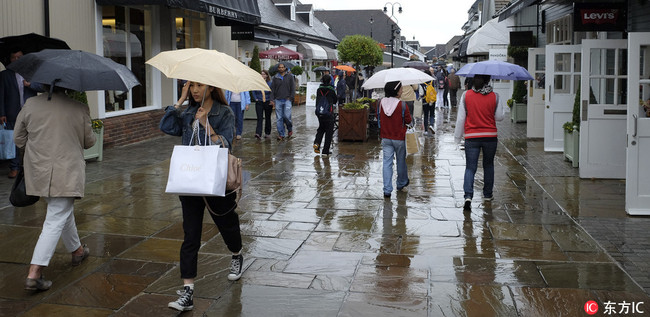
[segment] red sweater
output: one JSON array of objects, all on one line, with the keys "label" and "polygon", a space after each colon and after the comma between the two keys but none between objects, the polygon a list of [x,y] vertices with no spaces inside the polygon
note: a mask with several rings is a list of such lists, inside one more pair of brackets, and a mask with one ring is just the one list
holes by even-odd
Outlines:
[{"label": "red sweater", "polygon": [[[380,114],[380,137],[383,138],[397,140],[405,140],[406,128],[405,124],[411,123],[412,119],[408,107],[404,101],[401,101],[397,106],[393,113],[390,117],[386,115],[382,109],[379,110]],[[404,120],[402,117],[402,106],[405,109],[404,114]],[[377,106],[381,108],[381,104]]]},{"label": "red sweater", "polygon": [[496,100],[496,96],[493,91],[486,95],[483,95],[472,90],[468,90],[465,95],[466,117],[464,128],[465,139],[474,138],[497,137],[497,131],[495,119],[495,114],[497,106]]}]

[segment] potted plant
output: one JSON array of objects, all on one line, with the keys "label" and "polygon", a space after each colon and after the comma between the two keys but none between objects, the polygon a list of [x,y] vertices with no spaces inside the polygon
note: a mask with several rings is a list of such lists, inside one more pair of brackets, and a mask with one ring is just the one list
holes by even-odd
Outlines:
[{"label": "potted plant", "polygon": [[573,167],[579,167],[579,143],[580,137],[579,133],[580,123],[580,85],[578,85],[577,92],[574,101],[573,109],[572,120],[563,124],[564,136],[564,154],[565,158],[572,162]]},{"label": "potted plant", "polygon": [[524,81],[515,81],[513,90],[512,99],[512,104],[508,106],[511,108],[511,121],[516,123],[523,122],[527,122],[527,104],[525,99],[526,95],[526,85]]},{"label": "potted plant", "polygon": [[[96,140],[95,144],[89,149],[84,149],[84,159],[96,158],[98,162],[103,160],[103,143],[104,125],[102,120],[98,119],[91,119],[91,128],[95,134]],[[81,92],[70,90],[67,93],[68,96],[74,100],[81,102],[88,105],[87,97],[85,92]]]},{"label": "potted plant", "polygon": [[368,136],[367,129],[368,131],[368,105],[357,102],[345,103],[339,111],[339,125],[338,134],[339,140],[348,141],[366,141]]},{"label": "potted plant", "polygon": [[306,101],[306,87],[304,86],[300,86],[296,92],[296,93],[294,96],[294,103],[292,104],[297,105],[304,104]]}]

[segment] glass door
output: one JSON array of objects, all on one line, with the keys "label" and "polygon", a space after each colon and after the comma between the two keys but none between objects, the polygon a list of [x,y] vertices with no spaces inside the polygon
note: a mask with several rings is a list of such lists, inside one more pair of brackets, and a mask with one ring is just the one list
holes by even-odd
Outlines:
[{"label": "glass door", "polygon": [[627,80],[628,63],[627,40],[597,39],[599,40],[582,40],[582,61],[583,69],[582,73],[580,98],[581,102],[580,147],[579,161],[580,169],[579,173],[581,178],[609,178],[620,179],[625,178],[626,148]]},{"label": "glass door", "polygon": [[630,101],[627,110],[627,136],[626,193],[626,212],[631,215],[650,215],[650,163],[650,116],[650,33],[629,33],[628,44],[629,42],[628,55],[630,63],[629,72],[629,85],[627,92]]}]

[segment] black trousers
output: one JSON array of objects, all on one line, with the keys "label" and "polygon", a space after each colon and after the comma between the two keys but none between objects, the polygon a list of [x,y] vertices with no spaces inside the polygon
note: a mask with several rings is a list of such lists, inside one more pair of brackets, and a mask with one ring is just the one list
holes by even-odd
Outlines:
[{"label": "black trousers", "polygon": [[445,88],[443,92],[443,98],[444,98],[443,102],[443,106],[445,107],[449,107],[449,102],[448,98],[449,94],[449,89]]},{"label": "black trousers", "polygon": [[270,135],[272,126],[271,125],[271,115],[273,108],[269,101],[264,102],[258,101],[256,103],[257,124],[256,131],[256,135],[262,136],[262,126],[264,120],[264,131],[266,135]]},{"label": "black trousers", "polygon": [[318,116],[319,126],[317,130],[316,136],[314,144],[320,145],[325,134],[325,141],[321,153],[325,154],[330,153],[330,149],[331,143],[333,137],[334,119],[334,115],[322,115]]},{"label": "black trousers", "polygon": [[457,105],[457,89],[450,89],[450,95],[451,105],[452,107],[456,107]]},{"label": "black trousers", "polygon": [[435,123],[435,103],[430,104],[428,103],[423,103],[422,106],[423,110],[424,124],[424,128],[426,132],[427,130],[429,125],[434,125]]},{"label": "black trousers", "polygon": [[[179,196],[182,205],[184,238],[180,251],[180,262],[181,278],[186,279],[196,278],[197,274],[198,252],[201,245],[201,240],[203,220],[205,209],[205,203],[202,196]],[[239,252],[242,248],[242,241],[238,214],[233,210],[237,207],[236,198],[236,193],[232,193],[223,197],[206,197],[212,210],[217,213],[222,214],[231,209],[231,211],[222,216],[217,216],[211,213],[210,214],[229,250],[234,253]]]}]

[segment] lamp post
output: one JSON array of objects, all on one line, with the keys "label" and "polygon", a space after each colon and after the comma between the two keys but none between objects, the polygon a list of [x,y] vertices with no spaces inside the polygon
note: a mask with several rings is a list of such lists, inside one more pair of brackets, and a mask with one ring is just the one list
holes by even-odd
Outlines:
[{"label": "lamp post", "polygon": [[[388,7],[390,4],[391,10],[391,14],[389,17],[389,21],[393,22],[392,21],[393,17],[395,19],[396,23],[398,22],[397,18],[394,16],[395,6],[396,4],[398,7],[398,13],[402,13],[402,8],[401,4],[397,2],[391,3],[392,2],[387,2],[383,8],[383,12],[386,13],[388,12]],[[395,24],[391,23],[391,41],[390,45],[391,49],[391,68],[393,68],[394,50],[395,33],[399,34],[399,28],[395,28]]]},{"label": "lamp post", "polygon": [[370,37],[373,38],[373,33],[372,26],[374,22],[374,20],[372,16],[371,16],[369,20],[370,26]]}]

